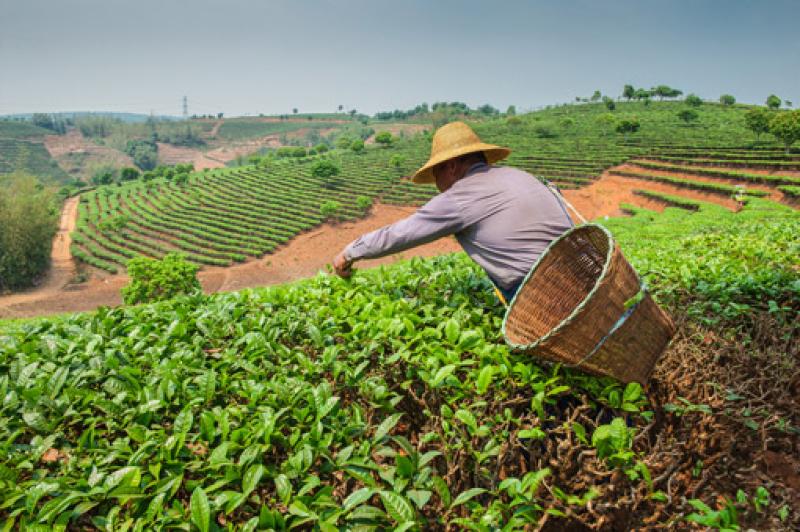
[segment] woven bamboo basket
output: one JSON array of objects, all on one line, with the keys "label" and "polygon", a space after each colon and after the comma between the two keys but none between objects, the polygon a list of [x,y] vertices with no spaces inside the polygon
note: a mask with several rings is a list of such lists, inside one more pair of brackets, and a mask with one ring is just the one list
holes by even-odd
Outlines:
[{"label": "woven bamboo basket", "polygon": [[646,382],[658,358],[666,348],[675,331],[673,321],[653,300],[607,229],[595,224],[586,224],[570,230],[550,244],[528,274],[508,308],[503,323],[503,334],[511,347],[551,361],[578,368],[593,374],[612,376],[624,382]]}]

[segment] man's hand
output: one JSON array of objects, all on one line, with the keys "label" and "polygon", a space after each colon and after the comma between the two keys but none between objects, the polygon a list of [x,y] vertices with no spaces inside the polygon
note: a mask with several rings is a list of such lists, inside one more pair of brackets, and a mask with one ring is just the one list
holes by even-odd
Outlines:
[{"label": "man's hand", "polygon": [[349,278],[352,274],[352,261],[347,260],[343,251],[334,258],[333,263],[333,267],[336,274],[344,278]]}]

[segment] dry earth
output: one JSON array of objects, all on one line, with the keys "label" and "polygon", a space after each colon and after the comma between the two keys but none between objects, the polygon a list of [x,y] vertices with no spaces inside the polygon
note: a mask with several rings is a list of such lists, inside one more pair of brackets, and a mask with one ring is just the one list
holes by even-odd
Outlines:
[{"label": "dry earth", "polygon": [[103,165],[118,167],[133,166],[133,161],[129,156],[111,147],[98,145],[84,137],[78,129],[72,129],[63,135],[47,135],[44,139],[44,146],[62,169],[72,176],[88,178],[94,168]]}]

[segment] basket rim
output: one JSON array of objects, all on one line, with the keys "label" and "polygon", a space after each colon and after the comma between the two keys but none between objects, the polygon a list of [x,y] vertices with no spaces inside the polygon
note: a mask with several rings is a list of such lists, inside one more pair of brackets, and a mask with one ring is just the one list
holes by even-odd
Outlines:
[{"label": "basket rim", "polygon": [[[501,331],[507,344],[514,349],[532,349],[562,330],[566,326],[571,323],[599,288],[601,281],[606,277],[616,245],[613,236],[607,228],[597,223],[587,223],[569,229],[556,239],[551,242],[539,257],[534,265],[525,277],[515,295],[507,307],[502,324]],[[544,259],[560,241],[575,232],[588,228],[598,228],[608,237],[609,245],[604,266],[593,287],[589,292],[570,314],[544,335],[530,344],[519,344],[510,340],[507,335],[507,321],[519,294],[542,263]]]}]

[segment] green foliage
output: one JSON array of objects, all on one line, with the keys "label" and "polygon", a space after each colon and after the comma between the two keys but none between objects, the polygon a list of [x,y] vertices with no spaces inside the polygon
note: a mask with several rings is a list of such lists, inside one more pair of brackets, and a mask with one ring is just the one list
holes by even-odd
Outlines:
[{"label": "green foliage", "polygon": [[372,201],[369,197],[363,196],[358,196],[356,199],[356,204],[359,209],[365,212],[370,209],[372,205]]},{"label": "green foliage", "polygon": [[316,145],[313,148],[316,153],[321,154],[327,152],[329,149],[328,145],[324,143],[320,143]]},{"label": "green foliage", "polygon": [[[140,171],[135,168],[126,167],[120,170],[120,181],[128,181],[138,179],[140,175]],[[99,184],[108,184],[108,182],[104,182],[102,183],[96,183]]]},{"label": "green foliage", "polygon": [[151,170],[156,167],[158,158],[158,148],[156,143],[151,140],[130,140],[125,147],[125,152],[133,158],[134,164],[143,170]]},{"label": "green foliage", "polygon": [[623,90],[623,97],[630,101],[630,100],[635,98],[635,89],[632,85],[628,84],[625,84]]},{"label": "green foliage", "polygon": [[184,294],[191,294],[200,290],[200,285],[196,275],[199,267],[186,261],[184,256],[178,253],[169,253],[161,260],[139,257],[134,258],[129,261],[127,267],[130,283],[122,289],[122,296],[126,305],[165,300]]},{"label": "green foliage", "polygon": [[607,97],[603,97],[603,101],[606,107],[609,111],[613,111],[616,109],[616,105],[615,101],[611,98],[606,96]]},{"label": "green foliage", "polygon": [[388,131],[381,131],[376,134],[375,138],[375,142],[384,146],[390,146],[394,141],[392,134]]},{"label": "green foliage", "polygon": [[341,173],[341,168],[329,159],[323,159],[313,163],[311,167],[311,172],[314,177],[323,178],[327,178],[337,176]]},{"label": "green foliage", "polygon": [[771,94],[766,100],[766,105],[769,109],[776,110],[780,108],[782,101],[777,95]]},{"label": "green foliage", "polygon": [[52,240],[57,230],[58,214],[52,192],[43,188],[33,176],[21,173],[14,173],[8,177],[0,178],[0,291],[28,287],[45,272],[49,265]]},{"label": "green foliage", "polygon": [[349,146],[350,150],[351,150],[356,153],[360,153],[364,151],[365,147],[364,141],[360,139],[356,139],[351,142]]},{"label": "green foliage", "polygon": [[336,201],[331,200],[325,202],[320,205],[320,214],[326,219],[335,218],[339,213],[341,209],[341,204]]},{"label": "green foliage", "polygon": [[769,122],[769,132],[784,144],[787,154],[789,152],[791,145],[800,139],[800,109],[793,111],[786,111],[775,114]]},{"label": "green foliage", "polygon": [[694,94],[688,94],[684,100],[684,102],[688,105],[692,107],[698,107],[702,105],[703,103],[702,99],[698,96]]},{"label": "green foliage", "polygon": [[729,106],[733,106],[736,102],[736,101],[735,97],[729,94],[724,94],[720,96],[719,101],[722,105]]},{"label": "green foliage", "polygon": [[761,134],[769,131],[769,123],[772,116],[768,111],[762,108],[755,107],[749,110],[748,110],[744,117],[746,126],[750,130],[759,138]]},{"label": "green foliage", "polygon": [[699,118],[699,114],[695,110],[691,109],[683,109],[677,113],[678,118],[688,124],[695,121]]},{"label": "green foliage", "polygon": [[640,129],[641,125],[638,119],[634,117],[630,118],[624,118],[619,121],[616,126],[616,131],[626,136],[636,132]]}]

